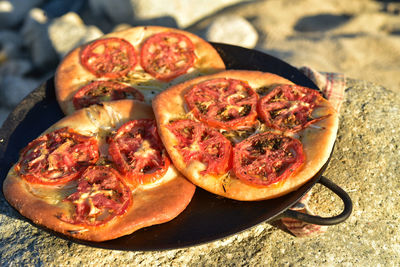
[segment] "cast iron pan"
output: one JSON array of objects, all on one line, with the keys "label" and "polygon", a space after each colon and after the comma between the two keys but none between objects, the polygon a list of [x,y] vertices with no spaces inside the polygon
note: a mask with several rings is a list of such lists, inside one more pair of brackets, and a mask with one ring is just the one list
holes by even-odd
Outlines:
[{"label": "cast iron pan", "polygon": [[[219,239],[242,231],[265,221],[271,221],[283,216],[300,219],[312,223],[324,225],[336,224],[345,221],[351,213],[352,203],[348,195],[339,187],[322,175],[328,163],[327,162],[313,178],[297,190],[279,198],[265,201],[243,202],[222,198],[197,188],[193,199],[184,212],[170,222],[145,228],[123,237],[113,240],[99,243],[76,240],[46,229],[56,235],[69,240],[91,246],[110,249],[140,251],[161,250],[179,248],[195,245]],[[54,89],[54,80],[50,79],[26,97],[9,116],[0,130],[0,178],[4,180],[10,168],[18,159],[19,151],[45,130],[64,116],[56,101]],[[276,58],[260,52],[226,44],[213,43],[225,62],[228,69],[238,69],[257,70],[275,73],[288,79],[297,84],[317,89],[316,85],[294,67]],[[328,218],[307,215],[287,209],[294,204],[317,182],[321,183],[337,194],[344,201],[344,209],[342,213],[336,216]]]}]

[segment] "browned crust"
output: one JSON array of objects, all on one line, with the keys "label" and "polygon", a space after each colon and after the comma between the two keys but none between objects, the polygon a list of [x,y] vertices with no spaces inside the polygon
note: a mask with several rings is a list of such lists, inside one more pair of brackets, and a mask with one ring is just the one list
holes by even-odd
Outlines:
[{"label": "browned crust", "polygon": [[[140,186],[135,188],[131,185],[133,200],[132,204],[124,215],[120,216],[101,226],[82,227],[61,221],[57,216],[63,213],[68,213],[71,206],[65,202],[54,203],[31,193],[40,190],[47,190],[46,192],[62,192],[53,186],[31,185],[15,173],[13,166],[10,170],[3,184],[3,190],[6,200],[23,215],[35,223],[72,237],[92,241],[102,241],[116,238],[133,232],[144,227],[169,221],[181,213],[189,203],[195,191],[195,186],[188,181],[171,165],[168,177],[152,187]],[[84,133],[92,132],[95,136],[98,132],[92,122],[97,117],[110,132],[123,123],[132,119],[147,118],[153,118],[151,107],[142,103],[127,100],[105,103],[103,107],[99,106],[81,110],[59,121],[45,132],[66,126],[72,127],[79,132]],[[109,116],[110,110],[119,114],[119,119],[112,118],[106,119],[106,117],[113,117],[114,115]],[[104,144],[104,137],[99,136],[99,142]],[[94,118],[89,119],[87,114],[91,111]]]},{"label": "browned crust", "polygon": [[295,190],[309,180],[319,171],[329,158],[336,136],[338,125],[338,116],[336,112],[326,100],[322,99],[321,106],[315,112],[320,116],[329,114],[329,117],[315,124],[311,127],[299,133],[299,138],[303,144],[306,157],[306,163],[300,171],[292,175],[289,179],[264,187],[257,187],[246,184],[236,178],[232,171],[229,175],[214,176],[212,175],[200,175],[199,171],[205,167],[200,163],[196,162],[189,165],[185,163],[175,147],[177,141],[173,134],[165,127],[171,120],[182,118],[187,114],[185,108],[184,100],[183,96],[191,86],[205,80],[219,77],[240,79],[248,82],[254,89],[264,86],[282,83],[291,84],[293,83],[275,74],[250,71],[239,71],[234,70],[217,73],[213,75],[200,77],[172,87],[156,96],[153,102],[153,108],[156,118],[160,135],[167,150],[175,166],[190,180],[196,185],[216,194],[229,198],[248,201],[253,200],[260,200],[278,197]]},{"label": "browned crust", "polygon": [[[225,69],[225,65],[218,53],[209,43],[197,36],[188,32],[176,29],[157,26],[141,26],[105,35],[100,38],[117,37],[122,38],[130,42],[134,47],[137,52],[139,58],[140,45],[150,36],[159,32],[175,32],[184,34],[192,41],[195,46],[196,60],[194,70],[177,78],[170,82],[160,82],[160,89],[168,87],[171,84],[175,84],[195,77],[200,75],[214,73]],[[55,83],[57,100],[61,108],[65,114],[70,114],[75,110],[72,103],[72,96],[83,86],[94,80],[98,80],[98,78],[84,68],[80,63],[79,55],[83,45],[71,51],[62,61],[58,67],[55,74]],[[143,71],[138,61],[135,71]]]}]

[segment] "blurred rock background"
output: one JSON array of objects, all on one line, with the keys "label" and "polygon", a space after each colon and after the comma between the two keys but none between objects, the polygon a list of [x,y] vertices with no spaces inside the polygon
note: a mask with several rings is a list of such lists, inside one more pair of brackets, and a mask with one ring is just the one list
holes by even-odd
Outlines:
[{"label": "blurred rock background", "polygon": [[307,65],[321,71],[342,72],[347,76],[374,82],[398,93],[400,92],[400,4],[396,1],[348,0],[265,0],[261,1],[253,0],[103,0],[0,0],[0,125],[5,120],[11,110],[28,94],[40,84],[52,76],[58,64],[65,54],[75,47],[113,31],[139,25],[159,25],[180,28],[194,33],[210,41],[229,43],[263,51],[286,61],[295,66]]}]

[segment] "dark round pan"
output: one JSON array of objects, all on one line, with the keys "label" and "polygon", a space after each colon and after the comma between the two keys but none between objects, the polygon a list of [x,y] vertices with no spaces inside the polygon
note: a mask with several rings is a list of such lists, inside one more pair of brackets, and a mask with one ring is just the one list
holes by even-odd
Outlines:
[{"label": "dark round pan", "polygon": [[[244,202],[232,200],[220,197],[198,188],[189,206],[176,218],[170,222],[145,228],[123,237],[109,241],[99,243],[76,240],[46,229],[56,235],[69,240],[90,246],[111,249],[137,251],[145,251],[181,248],[204,243],[232,235],[252,227],[262,222],[269,221],[282,217],[290,217],[317,224],[326,225],[336,224],[344,221],[351,215],[352,203],[346,192],[322,175],[328,163],[327,162],[316,175],[305,184],[297,190],[279,198],[264,201]],[[10,168],[18,159],[19,151],[49,127],[64,116],[56,101],[54,87],[54,80],[50,79],[27,96],[15,109],[9,116],[0,130],[0,179],[4,180]],[[238,69],[257,70],[274,73],[284,77],[300,85],[318,89],[310,80],[295,68],[276,58],[258,51],[225,44],[212,43],[221,55],[228,69]],[[337,194],[344,201],[344,209],[342,213],[330,218],[324,218],[317,216],[312,216],[289,210],[302,196],[314,186],[317,182],[322,184]]]}]

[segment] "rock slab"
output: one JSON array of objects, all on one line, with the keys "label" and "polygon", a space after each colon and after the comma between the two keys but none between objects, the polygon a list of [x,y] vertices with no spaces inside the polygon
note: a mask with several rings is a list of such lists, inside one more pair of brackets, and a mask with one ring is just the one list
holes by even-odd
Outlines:
[{"label": "rock slab", "polygon": [[[338,266],[398,266],[400,262],[400,181],[400,96],[378,85],[358,80],[347,79],[346,99],[342,107],[338,137],[330,164],[324,175],[343,188],[351,196],[354,206],[353,214],[347,221],[334,226],[330,226],[325,234],[311,238],[296,238],[266,222],[246,231],[227,238],[206,244],[188,248],[165,251],[145,252],[113,251],[84,246],[58,238],[28,223],[6,203],[4,199],[0,197],[0,265],[66,265],[70,266],[93,265],[104,265],[155,266],[159,265],[178,266],[185,265],[202,266],[206,265],[217,266],[231,265],[262,266]],[[329,191],[318,184],[313,191],[312,204],[317,213],[322,216],[334,215],[341,211],[341,201]]]}]

